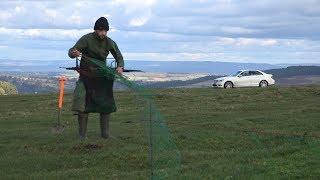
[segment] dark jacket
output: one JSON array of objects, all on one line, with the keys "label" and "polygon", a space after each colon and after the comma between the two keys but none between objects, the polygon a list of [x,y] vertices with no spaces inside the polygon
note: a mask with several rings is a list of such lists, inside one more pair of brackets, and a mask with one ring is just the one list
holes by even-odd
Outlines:
[{"label": "dark jacket", "polygon": [[85,35],[80,38],[73,47],[69,49],[68,54],[70,58],[74,58],[71,53],[72,50],[75,49],[79,50],[83,55],[80,62],[80,68],[86,73],[80,73],[79,80],[83,82],[85,86],[86,93],[85,104],[85,112],[90,112],[111,113],[117,110],[113,95],[113,85],[114,79],[105,77],[94,76],[96,66],[90,62],[87,58],[92,58],[100,60],[106,63],[106,58],[110,51],[117,63],[117,67],[124,67],[123,57],[117,45],[111,38],[107,37],[102,39],[94,32]]},{"label": "dark jacket", "polygon": [[[103,39],[100,38],[95,32],[91,32],[81,37],[72,48],[69,49],[68,54],[70,58],[76,58],[71,55],[71,50],[75,49],[79,50],[83,55],[97,59],[106,61],[108,55],[110,51],[111,53],[115,59],[118,67],[124,67],[124,62],[123,57],[117,45],[111,38],[107,37]],[[88,65],[86,61],[81,61],[80,66],[81,67],[87,67]]]}]

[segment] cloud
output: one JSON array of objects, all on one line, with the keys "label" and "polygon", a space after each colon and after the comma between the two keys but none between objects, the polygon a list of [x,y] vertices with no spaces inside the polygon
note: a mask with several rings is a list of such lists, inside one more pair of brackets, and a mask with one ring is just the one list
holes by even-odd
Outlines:
[{"label": "cloud", "polygon": [[79,30],[75,29],[15,29],[3,28],[4,27],[0,28],[0,35],[4,35],[9,36],[14,34],[15,38],[35,39],[57,40],[74,40],[81,37],[83,35],[92,31],[91,29],[83,29]]},{"label": "cloud", "polygon": [[[117,42],[119,47],[127,57],[127,59],[160,59],[171,60],[175,59],[196,60],[202,60],[276,62],[294,61],[298,62],[311,61],[318,61],[320,35],[318,31],[320,27],[320,10],[319,1],[315,0],[294,1],[290,0],[277,1],[273,0],[252,1],[248,0],[170,0],[166,1],[154,0],[121,0],[99,1],[94,0],[90,1],[0,1],[0,42],[3,47],[0,57],[17,57],[14,50],[27,51],[30,59],[39,56],[31,53],[44,54],[49,51],[54,50],[56,57],[65,58],[65,51],[76,42],[78,38],[87,33],[92,31],[95,20],[102,16],[108,17],[111,28],[109,36]],[[266,56],[272,60],[266,60]]]},{"label": "cloud", "polygon": [[47,17],[54,20],[56,19],[58,12],[56,10],[50,9],[45,9],[44,12],[46,17]]},{"label": "cloud", "polygon": [[141,26],[145,25],[149,20],[151,16],[151,13],[146,14],[148,15],[139,16],[141,17],[136,17],[130,20],[129,23],[130,26],[135,26],[133,27]]},{"label": "cloud", "polygon": [[0,20],[5,21],[9,19],[13,16],[11,13],[4,11],[0,11]]},{"label": "cloud", "polygon": [[274,39],[263,39],[245,38],[218,38],[218,42],[219,41],[223,44],[229,45],[244,46],[250,46],[254,45],[263,46],[273,46],[278,44],[278,40]]},{"label": "cloud", "polygon": [[319,2],[314,0],[297,1],[287,0],[281,1],[280,5],[276,0],[264,1],[235,0],[233,1],[228,0],[174,1],[139,0],[135,1],[123,0],[114,0],[110,1],[79,1],[75,3],[59,1],[47,1],[44,3],[37,1],[14,1],[10,3],[1,2],[0,5],[3,9],[0,14],[0,19],[6,19],[0,22],[0,27],[13,28],[36,28],[40,29],[44,28],[61,29],[85,29],[92,28],[94,21],[99,17],[106,14],[110,19],[112,26],[120,30],[150,32],[157,32],[183,34],[211,36],[223,36],[237,38],[241,37],[252,38],[304,38],[319,39],[320,35],[316,32],[320,27],[320,23],[312,23],[320,21],[320,9]]},{"label": "cloud", "polygon": [[68,19],[68,21],[70,24],[74,24],[79,26],[80,24],[81,26],[82,21],[82,17],[79,15],[73,15],[69,18],[71,19]]},{"label": "cloud", "polygon": [[229,33],[240,34],[248,34],[253,33],[258,31],[259,30],[245,28],[241,27],[223,27],[221,28],[223,32]]}]

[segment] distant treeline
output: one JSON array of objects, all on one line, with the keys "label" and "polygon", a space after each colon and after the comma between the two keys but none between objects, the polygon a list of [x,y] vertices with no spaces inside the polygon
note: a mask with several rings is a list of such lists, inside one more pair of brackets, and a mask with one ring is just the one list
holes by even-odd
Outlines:
[{"label": "distant treeline", "polygon": [[320,66],[290,66],[286,68],[276,69],[265,70],[264,72],[268,73],[269,74],[274,74],[272,75],[276,78],[282,78],[296,76],[314,75],[320,75]]}]

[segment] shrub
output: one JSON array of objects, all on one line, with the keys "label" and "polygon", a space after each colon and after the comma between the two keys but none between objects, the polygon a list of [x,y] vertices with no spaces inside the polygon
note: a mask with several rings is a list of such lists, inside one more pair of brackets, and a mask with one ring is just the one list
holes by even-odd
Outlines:
[{"label": "shrub", "polygon": [[0,95],[7,95],[14,94],[18,94],[18,90],[17,90],[16,86],[8,82],[2,81],[0,81]]}]

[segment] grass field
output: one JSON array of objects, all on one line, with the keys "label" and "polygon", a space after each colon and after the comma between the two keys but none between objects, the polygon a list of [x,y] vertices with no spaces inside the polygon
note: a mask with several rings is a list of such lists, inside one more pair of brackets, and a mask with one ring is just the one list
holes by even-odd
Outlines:
[{"label": "grass field", "polygon": [[[171,179],[275,179],[282,178],[315,179],[320,176],[320,86],[305,86],[303,87],[272,87],[264,89],[256,88],[245,88],[225,90],[208,88],[188,89],[173,89],[155,90],[155,99],[160,111],[165,118],[182,156],[180,173]],[[97,114],[91,114],[89,118],[88,131],[88,140],[81,142],[77,136],[77,124],[76,117],[69,111],[71,104],[71,94],[67,94],[62,119],[67,129],[60,135],[53,133],[51,128],[56,119],[56,94],[40,95],[26,95],[0,96],[0,153],[1,157],[0,166],[0,179],[97,179],[148,179],[148,145],[143,126],[139,119],[139,111],[133,93],[126,91],[115,93],[118,107],[118,111],[112,115],[111,126],[111,132],[112,138],[105,140],[99,138],[99,124]]]}]

